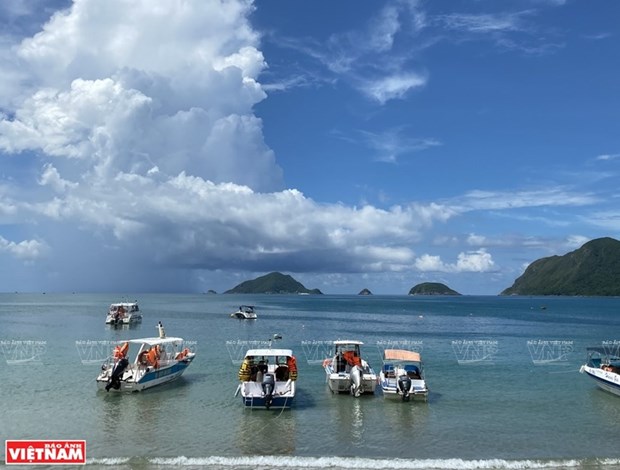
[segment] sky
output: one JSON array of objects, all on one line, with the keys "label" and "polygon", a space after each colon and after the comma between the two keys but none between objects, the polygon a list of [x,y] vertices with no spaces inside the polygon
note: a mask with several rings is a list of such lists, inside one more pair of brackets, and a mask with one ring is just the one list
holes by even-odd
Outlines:
[{"label": "sky", "polygon": [[17,0],[0,3],[0,292],[224,292],[241,282],[274,271],[290,274],[308,288],[317,288],[326,294],[356,294],[365,287],[374,294],[403,295],[420,282],[440,282],[465,295],[496,295],[513,284],[531,262],[543,257],[563,255],[599,237],[620,238],[620,2],[613,0],[396,0],[392,1],[326,0]]}]

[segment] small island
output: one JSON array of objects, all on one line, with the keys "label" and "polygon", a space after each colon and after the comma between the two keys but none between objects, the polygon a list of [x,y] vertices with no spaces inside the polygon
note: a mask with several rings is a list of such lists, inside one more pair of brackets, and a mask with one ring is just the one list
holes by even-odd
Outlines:
[{"label": "small island", "polygon": [[372,293],[369,289],[365,288],[358,293],[358,295],[372,295]]},{"label": "small island", "polygon": [[253,280],[245,281],[231,289],[223,293],[227,294],[323,294],[319,289],[308,289],[289,275],[285,275],[278,272],[274,272],[261,276]]},{"label": "small island", "polygon": [[457,295],[455,296],[462,295],[455,291],[444,284],[440,283],[430,282],[423,282],[425,283],[418,284],[410,289],[408,295],[412,296],[415,295]]}]

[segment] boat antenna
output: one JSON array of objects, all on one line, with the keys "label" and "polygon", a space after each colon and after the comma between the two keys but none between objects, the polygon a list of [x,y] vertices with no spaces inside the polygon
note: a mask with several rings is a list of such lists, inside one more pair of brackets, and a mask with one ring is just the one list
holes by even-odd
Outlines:
[{"label": "boat antenna", "polygon": [[161,321],[159,321],[157,326],[159,333],[159,338],[165,338],[165,331],[163,325]]},{"label": "boat antenna", "polygon": [[282,339],[282,337],[281,335],[276,333],[276,334],[273,335],[273,337],[269,339],[269,348],[271,348],[272,342],[273,341]]}]

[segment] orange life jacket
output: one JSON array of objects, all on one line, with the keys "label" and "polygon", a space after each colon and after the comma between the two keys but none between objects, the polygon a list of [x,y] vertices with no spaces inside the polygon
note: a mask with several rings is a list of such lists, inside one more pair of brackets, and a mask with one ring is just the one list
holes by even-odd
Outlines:
[{"label": "orange life jacket", "polygon": [[125,358],[129,348],[129,343],[125,342],[122,346],[118,345],[114,348],[114,359],[117,360],[122,359],[120,358]]},{"label": "orange life jacket", "polygon": [[147,355],[147,360],[150,366],[158,367],[158,355],[155,348],[151,348]]},{"label": "orange life jacket", "polygon": [[296,358],[293,356],[291,356],[287,358],[287,365],[289,369],[289,377],[292,381],[297,379],[297,369]]},{"label": "orange life jacket", "polygon": [[360,357],[356,355],[353,351],[346,351],[342,354],[344,358],[350,366],[359,366],[361,365],[361,361]]}]

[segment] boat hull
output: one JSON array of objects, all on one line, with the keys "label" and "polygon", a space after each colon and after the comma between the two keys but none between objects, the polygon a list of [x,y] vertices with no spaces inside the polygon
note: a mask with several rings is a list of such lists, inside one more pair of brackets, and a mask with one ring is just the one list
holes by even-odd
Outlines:
[{"label": "boat hull", "polygon": [[286,396],[274,397],[271,403],[268,408],[267,408],[266,403],[265,397],[252,396],[242,396],[242,400],[244,405],[248,408],[268,409],[290,409],[292,407],[294,400],[294,396]]},{"label": "boat hull", "polygon": [[384,397],[387,399],[406,401],[421,400],[427,400],[428,394],[428,390],[424,379],[417,379],[409,377],[410,385],[408,392],[408,396],[404,399],[402,391],[398,387],[398,377],[408,374],[406,371],[401,369],[396,371],[398,372],[387,377],[383,369],[380,374],[380,384]]},{"label": "boat hull", "polygon": [[595,384],[600,388],[617,396],[620,396],[620,375],[612,372],[604,371],[602,369],[585,365],[581,367],[581,372],[586,374],[595,381]]},{"label": "boat hull", "polygon": [[[352,380],[351,379],[350,374],[345,372],[346,373],[327,373],[327,380],[330,390],[334,393],[351,393]],[[373,374],[364,373],[361,380],[362,388],[361,394],[374,394],[377,383],[376,376]]]},{"label": "boat hull", "polygon": [[240,383],[240,393],[243,404],[248,408],[277,409],[289,409],[293,404],[296,390],[295,381],[285,381],[287,382],[277,381],[275,384],[275,389],[271,402],[268,407],[261,383],[249,381]]},{"label": "boat hull", "polygon": [[234,313],[230,315],[233,318],[249,320],[253,320],[258,318],[257,317],[256,315],[248,315],[241,313]]},{"label": "boat hull", "polygon": [[113,317],[109,316],[106,319],[105,323],[111,325],[126,325],[141,322],[142,320],[142,315],[132,315],[118,320]]},{"label": "boat hull", "polygon": [[137,392],[173,381],[179,378],[185,371],[194,358],[192,357],[165,367],[144,369],[134,364],[130,365],[124,373],[120,381],[120,388],[116,389],[108,386],[111,373],[111,369],[103,372],[97,377],[97,385],[99,390],[104,390],[112,392]]},{"label": "boat hull", "polygon": [[396,385],[386,384],[382,382],[381,387],[383,394],[384,398],[389,400],[400,401],[412,401],[416,400],[421,401],[426,401],[428,398],[428,390],[415,390],[417,389],[410,390],[409,394],[408,399],[403,399],[403,393],[397,390]]}]

